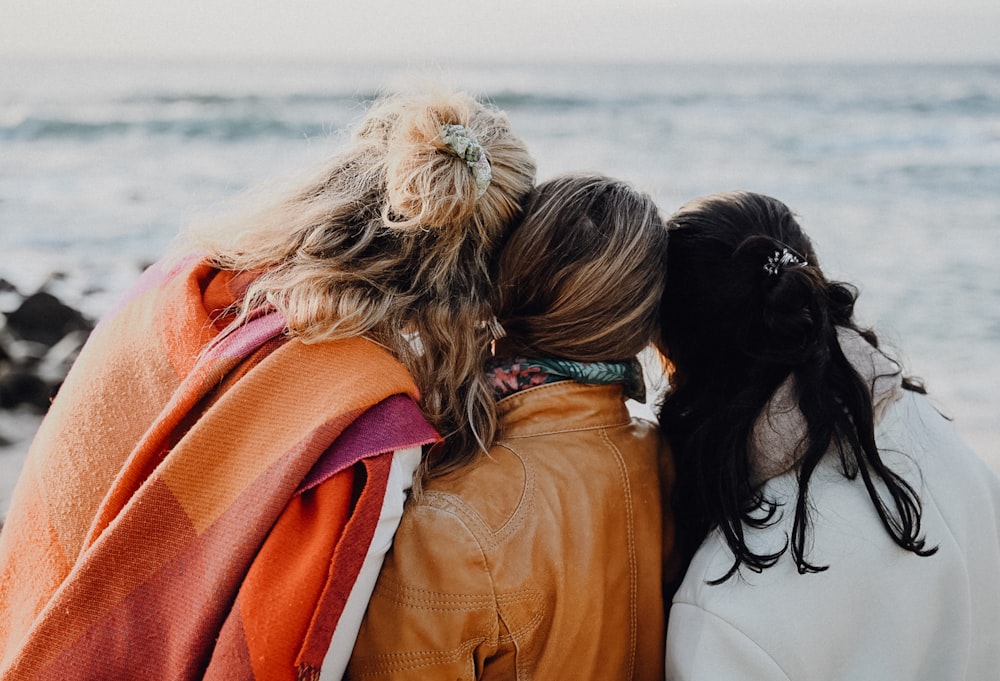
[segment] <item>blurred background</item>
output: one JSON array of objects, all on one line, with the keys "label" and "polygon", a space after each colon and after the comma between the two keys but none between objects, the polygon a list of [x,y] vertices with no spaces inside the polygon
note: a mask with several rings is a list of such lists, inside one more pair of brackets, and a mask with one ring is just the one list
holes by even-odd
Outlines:
[{"label": "blurred background", "polygon": [[[1000,6],[992,0],[757,0],[624,0],[620,2],[509,0],[503,3],[369,0],[352,4],[304,0],[264,3],[211,0],[16,3],[0,0],[0,278],[0,312],[10,315],[30,294],[44,290],[92,320],[100,316],[146,264],[162,255],[179,229],[214,212],[246,188],[317,163],[336,149],[341,132],[380,91],[428,77],[469,91],[504,108],[537,157],[540,180],[565,171],[598,171],[626,179],[653,195],[667,214],[697,195],[738,188],[771,194],[790,204],[813,239],[827,273],[860,286],[859,317],[882,334],[911,374],[923,378],[935,402],[980,454],[1000,469],[1000,270]],[[0,507],[6,500],[39,415],[22,404],[0,411]]]}]

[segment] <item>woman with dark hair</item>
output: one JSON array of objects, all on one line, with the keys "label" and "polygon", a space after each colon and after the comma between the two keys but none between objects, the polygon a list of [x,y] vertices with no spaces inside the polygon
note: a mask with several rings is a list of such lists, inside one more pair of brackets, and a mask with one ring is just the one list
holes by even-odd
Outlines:
[{"label": "woman with dark hair", "polygon": [[674,502],[679,548],[688,569],[670,607],[666,671],[669,679],[907,679],[928,681],[995,678],[1000,662],[995,636],[1000,617],[1000,478],[958,440],[947,420],[930,405],[920,384],[903,376],[899,365],[881,350],[875,334],[858,326],[852,314],[857,292],[851,285],[826,279],[810,242],[785,204],[769,197],[742,191],[698,198],[671,216],[666,285],[661,307],[662,343],[672,382],[659,411],[661,426],[675,453],[677,472]]},{"label": "woman with dark hair", "polygon": [[625,397],[641,398],[644,385],[636,354],[656,341],[667,230],[652,199],[621,182],[598,176],[564,176],[539,185],[529,201],[523,219],[501,251],[496,282],[498,296],[495,355],[483,373],[493,385],[499,420],[498,437],[475,460],[445,476],[431,479],[409,503],[372,597],[348,671],[350,679],[659,679],[663,676],[664,618],[661,583],[661,554],[672,547],[669,523],[662,520],[659,466],[670,463],[655,425],[629,416]]}]

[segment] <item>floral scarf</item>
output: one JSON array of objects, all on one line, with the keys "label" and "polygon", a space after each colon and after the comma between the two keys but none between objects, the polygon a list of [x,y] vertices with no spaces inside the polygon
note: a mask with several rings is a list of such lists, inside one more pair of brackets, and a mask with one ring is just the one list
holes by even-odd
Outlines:
[{"label": "floral scarf", "polygon": [[623,383],[626,397],[644,403],[646,398],[643,374],[640,362],[634,358],[628,361],[584,362],[562,359],[528,359],[524,358],[502,359],[495,358],[487,364],[487,377],[499,399],[531,387],[567,380],[592,385]]}]

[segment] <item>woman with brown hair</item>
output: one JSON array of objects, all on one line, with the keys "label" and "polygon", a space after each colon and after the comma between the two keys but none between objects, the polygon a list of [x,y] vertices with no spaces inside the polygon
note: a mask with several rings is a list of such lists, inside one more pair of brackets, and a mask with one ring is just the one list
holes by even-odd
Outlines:
[{"label": "woman with brown hair", "polygon": [[499,431],[488,452],[444,475],[425,480],[423,490],[410,501],[376,587],[348,671],[348,678],[441,679],[577,678],[582,679],[662,679],[664,620],[661,596],[661,571],[664,540],[659,469],[670,465],[655,425],[629,416],[625,398],[643,399],[644,383],[636,355],[656,339],[667,230],[652,200],[621,182],[598,176],[565,176],[539,185],[501,254],[497,273],[496,353],[485,370],[497,400]]},{"label": "woman with brown hair", "polygon": [[[243,679],[311,679],[340,676],[417,464],[429,475],[460,465],[496,432],[492,392],[480,369],[489,349],[490,263],[533,186],[535,164],[503,114],[463,93],[387,96],[374,104],[344,150],[315,177],[232,218],[190,235],[197,252],[155,265],[96,329],[67,378],[29,452],[0,541],[0,676],[5,680],[62,678]],[[434,442],[434,453],[421,461],[421,445]]]}]

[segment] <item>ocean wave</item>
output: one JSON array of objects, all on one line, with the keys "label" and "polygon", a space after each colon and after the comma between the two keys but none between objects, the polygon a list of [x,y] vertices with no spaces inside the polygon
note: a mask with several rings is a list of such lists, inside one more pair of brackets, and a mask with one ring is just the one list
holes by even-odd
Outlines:
[{"label": "ocean wave", "polygon": [[244,107],[272,107],[306,105],[316,105],[338,107],[352,107],[364,102],[374,100],[378,94],[374,91],[357,93],[331,92],[293,92],[281,95],[265,95],[257,93],[231,94],[180,91],[182,92],[149,92],[133,93],[120,97],[115,101],[126,106],[141,106],[146,105],[161,106],[191,105],[211,108],[239,106]]},{"label": "ocean wave", "polygon": [[179,118],[158,118],[131,120],[86,120],[28,115],[19,120],[0,127],[0,140],[31,142],[54,139],[91,141],[102,138],[134,135],[155,137],[160,136],[172,136],[188,139],[204,138],[221,141],[234,141],[255,138],[299,138],[328,135],[331,124],[314,121],[298,120],[293,121],[257,115],[247,115],[227,117]]},{"label": "ocean wave", "polygon": [[[231,94],[194,91],[135,93],[91,103],[91,108],[22,102],[0,115],[0,140],[28,141],[53,140],[89,140],[126,135],[174,136],[187,139],[242,140],[252,138],[289,138],[322,135],[358,119],[377,92],[303,91],[279,94],[241,93]],[[743,118],[754,113],[803,120],[831,116],[866,116],[892,114],[937,118],[990,118],[1000,115],[1000,91],[971,87],[955,91],[926,91],[920,88],[878,89],[870,85],[843,84],[828,88],[746,83],[728,88],[709,82],[686,88],[659,87],[654,84],[621,92],[599,89],[549,92],[505,89],[490,94],[489,102],[511,113],[584,116],[624,110],[634,117],[640,110],[666,116],[672,113],[713,118],[734,113]]]},{"label": "ocean wave", "polygon": [[[994,254],[1000,251],[1000,65],[660,65],[600,67],[542,64],[475,67],[455,74],[455,83],[504,109],[537,158],[540,179],[565,171],[594,170],[631,180],[654,196],[667,213],[693,196],[738,187],[778,196],[801,215],[832,272],[864,287],[859,309],[864,320],[904,339],[909,365],[931,385],[936,397],[970,422],[994,429],[1000,401],[989,387],[1000,381],[992,360],[1000,351],[1000,299]],[[209,219],[245,188],[321,163],[345,126],[355,122],[395,71],[302,64],[243,64],[91,65],[62,61],[43,71],[23,69],[23,77],[0,79],[0,240],[7,277],[22,290],[34,290],[53,271],[67,272],[66,290],[104,289],[108,294],[80,296],[80,306],[96,317],[134,277],[134,264],[163,254],[181,226]]]}]

